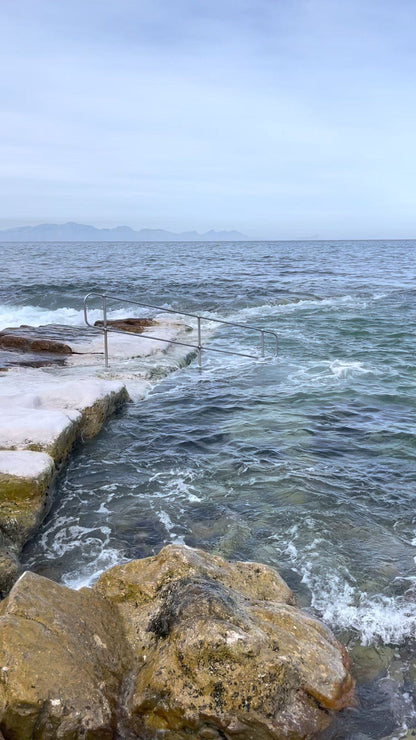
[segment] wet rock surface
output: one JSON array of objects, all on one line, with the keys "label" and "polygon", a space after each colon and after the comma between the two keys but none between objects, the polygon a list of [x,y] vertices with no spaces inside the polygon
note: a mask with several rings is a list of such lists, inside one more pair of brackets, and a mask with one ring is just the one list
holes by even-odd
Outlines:
[{"label": "wet rock surface", "polygon": [[[123,318],[125,319],[107,320],[107,326],[115,329],[132,333],[142,333],[147,328],[155,326],[159,323],[155,320],[146,318]],[[98,328],[103,328],[105,322],[101,321],[95,321],[94,326]]]},{"label": "wet rock surface", "polygon": [[69,356],[73,354],[71,342],[90,339],[90,335],[86,327],[79,327],[48,325],[37,327],[22,325],[18,327],[9,327],[0,331],[0,369],[6,369],[10,367],[64,367]]},{"label": "wet rock surface", "polygon": [[[58,468],[66,460],[77,440],[95,436],[100,430],[105,420],[129,399],[125,386],[118,382],[89,379],[70,380],[54,382],[49,378],[40,374],[35,380],[31,377],[31,392],[21,393],[13,375],[1,379],[0,396],[0,526],[0,596],[5,596],[18,574],[18,556],[23,546],[32,535],[48,512],[51,502],[52,484]],[[28,372],[20,369],[19,374]]]},{"label": "wet rock surface", "polygon": [[196,549],[170,545],[156,556],[118,566],[103,574],[94,588],[73,592],[35,574],[24,574],[0,608],[0,665],[8,669],[0,682],[0,728],[6,739],[100,737],[184,740],[188,738],[258,740],[309,738],[329,724],[332,712],[352,704],[354,690],[345,651],[326,627],[296,608],[291,591],[277,573],[263,565],[252,563],[230,563]]},{"label": "wet rock surface", "polygon": [[47,336],[47,327],[44,327],[44,332],[28,327],[22,327],[16,328],[8,328],[0,332],[0,349],[24,352],[58,354],[63,355],[72,354],[71,347],[67,344]]},{"label": "wet rock surface", "polygon": [[65,361],[66,355],[55,354],[46,352],[38,353],[22,351],[17,352],[13,350],[0,350],[0,371],[5,371],[9,368],[18,367],[41,368],[42,367],[61,367],[65,366]]},{"label": "wet rock surface", "polygon": [[19,572],[19,564],[16,552],[16,546],[7,536],[0,532],[0,599],[2,599],[10,590],[13,584],[17,579]]},{"label": "wet rock surface", "polygon": [[47,493],[55,474],[54,461],[48,454],[31,451],[18,451],[0,450],[0,598],[5,596],[18,576],[19,570],[18,555],[23,545],[27,541],[42,519],[46,512],[49,500]]},{"label": "wet rock surface", "polygon": [[127,647],[118,623],[118,615],[112,606],[91,590],[72,591],[34,574],[26,573],[18,581],[7,600],[0,605],[1,658],[0,693],[0,726],[5,738],[16,738],[24,740],[31,738],[113,738],[122,679],[128,665]]}]

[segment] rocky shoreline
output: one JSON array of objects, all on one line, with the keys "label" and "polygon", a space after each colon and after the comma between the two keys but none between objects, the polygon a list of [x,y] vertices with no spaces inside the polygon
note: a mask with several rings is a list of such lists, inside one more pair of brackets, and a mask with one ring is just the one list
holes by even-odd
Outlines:
[{"label": "rocky shoreline", "polygon": [[116,327],[138,335],[146,328],[146,334],[165,337],[166,342],[120,334],[110,335],[111,371],[104,372],[103,365],[102,333],[70,327],[22,327],[0,331],[0,349],[3,359],[3,370],[0,374],[0,596],[6,595],[19,573],[19,554],[23,546],[34,533],[50,507],[55,476],[75,445],[98,434],[105,420],[130,399],[143,398],[148,390],[150,377],[158,366],[161,376],[188,358],[184,350],[173,352],[170,341],[183,337],[190,330],[185,325],[161,320],[126,319],[125,325]]},{"label": "rocky shoreline", "polygon": [[[354,686],[346,651],[326,627],[296,607],[293,593],[274,570],[256,563],[230,563],[217,556],[182,546],[168,545],[156,556],[114,567],[102,575],[94,587],[74,591],[31,572],[20,575],[19,554],[48,511],[54,492],[54,480],[75,445],[98,434],[105,420],[131,398],[137,400],[146,394],[150,378],[162,375],[187,360],[183,347],[171,365],[169,340],[181,338],[190,328],[177,324],[129,319],[122,324],[126,332],[164,332],[166,344],[145,339],[139,348],[136,337],[111,335],[112,371],[103,372],[101,337],[58,327],[21,328],[0,332],[0,352],[6,353],[5,372],[0,373],[0,588],[3,599],[0,605],[0,738],[7,740],[97,738],[159,740],[298,740],[311,737],[328,726],[334,713],[354,704]],[[138,356],[144,367],[137,368]]]},{"label": "rocky shoreline", "polygon": [[102,575],[93,588],[74,591],[28,571],[17,582],[0,607],[0,728],[6,740],[95,738],[108,739],[221,740],[296,740],[310,738],[328,725],[334,712],[354,704],[354,687],[345,650],[325,626],[296,608],[292,592],[276,572],[262,564],[239,562],[229,563],[221,558],[183,546],[168,545],[156,556],[114,567]]}]

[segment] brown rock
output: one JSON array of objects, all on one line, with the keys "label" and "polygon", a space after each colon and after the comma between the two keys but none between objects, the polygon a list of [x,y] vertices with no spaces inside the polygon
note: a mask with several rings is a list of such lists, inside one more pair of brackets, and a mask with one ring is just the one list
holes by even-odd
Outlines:
[{"label": "brown rock", "polygon": [[129,401],[129,394],[124,386],[121,390],[108,393],[91,405],[82,409],[82,417],[79,429],[80,433],[83,438],[91,438],[98,434],[107,418]]},{"label": "brown rock", "polygon": [[[47,495],[55,474],[55,470],[52,459],[45,455],[40,455],[44,460],[43,469],[39,469],[35,474],[24,477],[1,471],[1,458],[14,453],[0,451],[0,536],[5,536],[18,551],[36,528],[46,512],[49,502]],[[7,568],[8,557],[5,561],[1,563]],[[15,453],[26,455],[34,453]]]},{"label": "brown rock", "polygon": [[329,723],[329,710],[349,706],[353,697],[353,684],[345,651],[326,628],[294,607],[293,595],[277,573],[264,566],[253,563],[227,563],[220,558],[189,548],[168,545],[156,556],[113,568],[101,577],[94,588],[119,606],[130,646],[136,657],[138,671],[129,708],[130,730],[137,733],[143,722],[152,737],[162,737],[168,740],[184,740],[189,737],[210,737],[206,733],[219,731],[219,737],[262,740],[309,737]]},{"label": "brown rock", "polygon": [[[156,320],[145,318],[122,318],[124,319],[110,320],[107,321],[107,325],[112,328],[132,333],[142,333],[147,328],[159,324]],[[104,321],[96,321],[93,325],[100,328],[104,326]]]},{"label": "brown rock", "polygon": [[0,349],[17,351],[27,353],[45,353],[65,355],[73,354],[70,346],[62,342],[38,336],[31,336],[29,332],[25,333],[20,330],[7,329],[0,332]]},{"label": "brown rock", "polygon": [[329,723],[331,711],[351,704],[354,685],[349,674],[345,652],[326,627],[296,609],[291,591],[274,570],[254,563],[228,563],[218,557],[185,547],[167,546],[157,556],[115,567],[103,575],[92,590],[72,591],[28,572],[21,577],[0,607],[0,729],[7,740],[41,740],[86,738],[159,740],[307,740]]},{"label": "brown rock", "polygon": [[7,540],[0,531],[0,600],[7,594],[18,576],[19,570],[19,564],[13,545],[7,542]]},{"label": "brown rock", "polygon": [[100,738],[109,740],[114,737],[116,712],[123,676],[128,666],[126,643],[119,628],[118,616],[115,609],[98,594],[86,589],[75,592],[32,573],[25,573],[14,586],[9,596],[0,606],[0,726],[6,739],[28,740],[32,738],[72,740],[76,738]]}]

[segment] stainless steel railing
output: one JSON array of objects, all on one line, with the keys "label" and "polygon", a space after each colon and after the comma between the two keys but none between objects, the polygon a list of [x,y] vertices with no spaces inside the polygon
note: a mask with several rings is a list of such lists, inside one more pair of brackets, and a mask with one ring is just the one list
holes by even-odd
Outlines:
[{"label": "stainless steel railing", "polygon": [[[96,292],[91,292],[85,296],[83,304],[84,310],[84,319],[87,326],[103,332],[105,367],[108,368],[108,333],[113,332],[125,334],[132,336],[131,332],[116,328],[108,324],[107,307],[107,300],[111,300],[141,307],[155,309],[164,313],[169,313],[190,318],[197,319],[197,332],[198,344],[188,343],[176,340],[171,340],[142,333],[133,335],[139,338],[146,338],[192,348],[197,350],[199,368],[202,368],[202,350],[257,359],[265,356],[265,336],[273,336],[274,354],[278,354],[278,334],[271,330],[209,317],[144,303],[129,299],[125,299],[111,294],[104,294]],[[238,352],[231,350],[208,346],[202,344],[202,322],[215,323],[260,333],[260,355],[256,355]],[[95,326],[88,321],[88,303],[91,298],[99,298],[102,302],[103,319],[102,326]]]}]

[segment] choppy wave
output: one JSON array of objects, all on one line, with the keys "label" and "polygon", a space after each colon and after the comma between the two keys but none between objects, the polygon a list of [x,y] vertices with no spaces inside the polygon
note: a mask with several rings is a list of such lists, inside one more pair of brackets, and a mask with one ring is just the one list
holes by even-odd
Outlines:
[{"label": "choppy wave", "polygon": [[310,589],[312,596],[311,602],[312,606],[324,621],[333,628],[340,630],[354,630],[360,635],[361,643],[365,645],[381,643],[399,645],[403,644],[406,639],[416,637],[416,603],[401,597],[386,596],[382,594],[371,596],[355,587],[340,577],[337,572],[327,573],[326,577],[314,577],[312,569],[306,568],[302,580]]},{"label": "choppy wave", "polygon": [[89,563],[81,567],[65,573],[62,578],[62,583],[70,588],[77,590],[84,587],[89,587],[94,584],[101,574],[106,570],[116,565],[119,565],[128,560],[122,556],[118,549],[107,546],[96,554],[91,556]]},{"label": "choppy wave", "polygon": [[[51,324],[55,325],[76,326],[80,326],[84,325],[84,314],[82,310],[67,307],[63,307],[53,310],[48,310],[35,306],[28,305],[22,306],[17,306],[6,304],[0,304],[0,330],[9,327],[17,327],[23,325],[36,327]],[[126,317],[126,308],[107,312],[108,316],[111,320]],[[88,314],[90,323],[102,319],[102,310],[98,309],[91,309]]]},{"label": "choppy wave", "polygon": [[315,362],[306,361],[288,376],[290,381],[296,384],[301,384],[303,388],[306,386],[321,385],[326,385],[332,382],[367,375],[379,376],[383,373],[378,367],[355,360],[351,361],[340,359],[331,360],[323,360]]},{"label": "choppy wave", "polygon": [[[322,551],[329,553],[333,547],[326,537],[326,533],[314,538],[309,544],[304,540],[299,525],[294,525],[288,532],[289,538],[283,551],[301,577],[301,581],[309,589],[311,607],[320,618],[334,630],[356,631],[362,645],[380,644],[403,645],[408,638],[416,639],[416,603],[412,595],[388,596],[382,593],[370,594],[360,588],[352,574],[348,570],[344,558],[341,558],[337,568],[322,560]],[[311,519],[306,519],[307,527],[314,526]]]},{"label": "choppy wave", "polygon": [[290,299],[283,301],[276,300],[272,302],[240,309],[239,311],[232,314],[228,319],[237,321],[256,317],[257,318],[272,316],[278,317],[281,315],[295,313],[305,311],[322,311],[341,310],[346,307],[353,307],[365,309],[367,305],[367,301],[361,298],[347,295],[322,298]]}]

